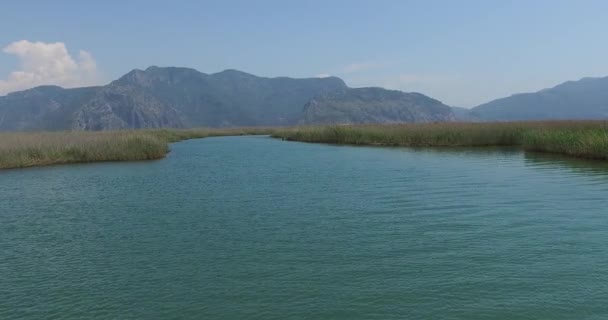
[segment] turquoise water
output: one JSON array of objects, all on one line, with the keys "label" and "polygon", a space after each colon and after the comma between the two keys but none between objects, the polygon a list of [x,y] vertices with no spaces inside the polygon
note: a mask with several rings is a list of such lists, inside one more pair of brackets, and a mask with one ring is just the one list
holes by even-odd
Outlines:
[{"label": "turquoise water", "polygon": [[503,150],[426,150],[336,146],[278,141],[265,137],[221,137],[175,143],[172,152],[164,161],[75,165],[0,171],[0,319],[81,319],[579,319],[608,319],[608,167],[603,164]]}]

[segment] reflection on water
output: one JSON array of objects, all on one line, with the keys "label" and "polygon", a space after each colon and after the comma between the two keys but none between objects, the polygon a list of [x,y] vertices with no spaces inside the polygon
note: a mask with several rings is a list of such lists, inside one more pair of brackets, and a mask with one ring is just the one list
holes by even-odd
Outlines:
[{"label": "reflection on water", "polygon": [[526,164],[534,167],[547,168],[566,168],[580,174],[586,174],[596,176],[608,176],[608,161],[602,160],[581,159],[563,155],[534,152],[525,152],[524,156]]}]

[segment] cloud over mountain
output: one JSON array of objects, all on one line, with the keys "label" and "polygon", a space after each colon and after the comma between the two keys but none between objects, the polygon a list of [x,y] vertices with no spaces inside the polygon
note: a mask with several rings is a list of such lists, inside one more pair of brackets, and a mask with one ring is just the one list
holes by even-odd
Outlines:
[{"label": "cloud over mountain", "polygon": [[98,83],[99,79],[97,67],[96,63],[93,57],[89,52],[82,50],[79,51],[77,56],[73,57],[68,51],[65,44],[61,42],[50,43],[40,42],[33,42],[26,40],[20,40],[12,43],[3,48],[3,52],[9,54],[14,55],[19,59],[20,63],[19,69],[10,73],[6,79],[0,79],[0,95],[41,85],[56,85],[66,87],[73,87],[94,85]]}]

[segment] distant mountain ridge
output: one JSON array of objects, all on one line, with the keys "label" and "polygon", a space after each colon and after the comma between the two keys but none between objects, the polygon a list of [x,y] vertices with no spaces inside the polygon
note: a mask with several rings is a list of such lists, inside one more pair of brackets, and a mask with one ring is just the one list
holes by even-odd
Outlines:
[{"label": "distant mountain ridge", "polygon": [[545,120],[584,119],[608,119],[608,77],[602,78],[584,78],[578,81],[569,81],[548,89],[544,89],[534,93],[525,93],[494,100],[471,109],[469,116],[485,121]]},{"label": "distant mountain ridge", "polygon": [[[452,118],[451,110],[440,102],[418,93],[407,93],[376,88],[351,89],[338,77],[297,79],[285,77],[269,78],[261,77],[235,70],[227,70],[209,75],[187,68],[153,66],[143,70],[134,70],[105,86],[69,89],[52,86],[43,86],[0,97],[0,131],[30,130],[109,130],[129,128],[263,126],[291,125],[301,123],[340,123],[344,121],[355,123],[381,123],[446,121]],[[334,112],[323,108],[336,108],[336,102],[340,104],[341,115],[334,118],[328,115]],[[365,92],[365,102],[355,99]],[[326,104],[328,97],[333,97],[332,104]]]},{"label": "distant mountain ridge", "polygon": [[[305,105],[302,124],[333,124],[337,123],[344,124],[387,123],[424,123],[442,121],[455,121],[454,115],[449,107],[436,100],[418,93],[405,93],[400,91],[377,88],[356,88],[332,92],[314,98]],[[411,106],[403,109],[404,105]]]}]

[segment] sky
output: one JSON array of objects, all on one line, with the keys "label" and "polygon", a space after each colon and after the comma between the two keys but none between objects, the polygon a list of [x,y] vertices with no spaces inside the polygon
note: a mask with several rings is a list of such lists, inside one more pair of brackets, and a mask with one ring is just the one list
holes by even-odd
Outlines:
[{"label": "sky", "polygon": [[0,4],[0,95],[44,84],[52,84],[71,87],[105,84],[135,68],[144,69],[151,65],[191,67],[208,74],[234,68],[261,76],[322,77],[330,75],[341,77],[351,87],[377,86],[411,92],[420,92],[453,106],[470,107],[515,93],[535,91],[579,78],[608,76],[608,1],[600,0],[493,0],[427,1],[389,0],[317,0],[302,1],[288,0],[158,1],[152,0],[54,1],[4,0]]}]

